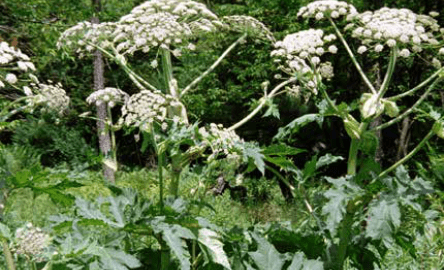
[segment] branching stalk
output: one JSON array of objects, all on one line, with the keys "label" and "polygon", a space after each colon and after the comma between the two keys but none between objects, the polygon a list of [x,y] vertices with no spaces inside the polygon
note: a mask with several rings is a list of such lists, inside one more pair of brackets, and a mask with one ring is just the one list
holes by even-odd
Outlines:
[{"label": "branching stalk", "polygon": [[182,90],[180,97],[184,96],[188,91],[198,83],[206,76],[216,68],[229,53],[230,51],[234,49],[236,45],[242,42],[247,36],[247,34],[244,34],[239,38],[225,50],[221,56],[205,71]]},{"label": "branching stalk", "polygon": [[420,150],[427,141],[435,134],[433,129],[432,128],[429,132],[415,148],[409,153],[404,157],[398,161],[390,167],[378,175],[377,179],[382,178],[395,169],[399,166],[406,162],[409,159]]},{"label": "branching stalk", "polygon": [[395,101],[404,97],[412,94],[416,91],[420,89],[426,85],[430,82],[437,76],[444,72],[444,68],[442,66],[442,68],[438,70],[433,74],[425,80],[419,84],[415,87],[401,94],[386,98],[388,99],[386,100]]},{"label": "branching stalk", "polygon": [[378,93],[378,97],[379,99],[383,98],[384,95],[388,88],[392,76],[394,72],[397,58],[397,48],[398,47],[394,46],[391,51],[390,60],[387,71],[385,75],[384,80],[380,88]]},{"label": "branching stalk", "polygon": [[352,52],[352,51],[341,33],[334,22],[330,17],[329,20],[331,24],[334,28],[337,35],[341,41],[348,53],[357,70],[361,76],[367,86],[371,91],[374,95],[375,94],[377,93],[374,87],[363,71],[360,65]]},{"label": "branching stalk", "polygon": [[388,127],[402,120],[408,115],[417,107],[419,106],[428,95],[434,88],[436,85],[442,78],[436,78],[436,79],[414,105],[403,113],[401,114],[397,117],[383,124],[373,128],[372,130],[380,130]]},{"label": "branching stalk", "polygon": [[266,103],[268,98],[269,98],[273,97],[278,90],[279,90],[283,87],[298,80],[294,77],[283,82],[278,85],[267,95],[261,99],[260,103],[251,113],[241,120],[227,129],[230,130],[234,130],[238,128],[247,122],[255,116],[263,107]]},{"label": "branching stalk", "polygon": [[[358,150],[360,142],[361,139],[351,139],[350,147],[349,152],[347,170],[347,174],[350,175],[354,176],[356,174],[357,160]],[[362,122],[359,127],[359,131],[361,135],[366,129],[368,125],[367,123],[363,122]]]}]

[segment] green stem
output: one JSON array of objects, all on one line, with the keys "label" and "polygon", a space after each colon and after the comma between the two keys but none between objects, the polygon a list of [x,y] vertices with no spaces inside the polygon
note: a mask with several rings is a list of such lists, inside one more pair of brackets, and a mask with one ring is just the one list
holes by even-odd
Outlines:
[{"label": "green stem", "polygon": [[165,242],[162,238],[162,234],[157,237],[161,247],[161,270],[167,270],[169,269],[170,259],[170,251],[167,244]]},{"label": "green stem", "polygon": [[183,89],[180,95],[181,97],[187,93],[190,89],[198,83],[206,76],[215,69],[230,52],[232,50],[247,37],[246,33],[239,38],[225,50],[221,56],[204,72]]},{"label": "green stem", "polygon": [[25,105],[26,106],[23,106],[13,110],[7,114],[2,118],[0,120],[1,122],[5,121],[9,118],[15,114],[20,112],[26,109],[27,108],[29,107]]},{"label": "green stem", "polygon": [[382,178],[395,169],[399,166],[406,162],[409,159],[422,148],[425,143],[435,134],[433,129],[432,128],[429,132],[415,148],[409,153],[404,157],[398,161],[390,167],[378,175],[377,179]]},{"label": "green stem", "polygon": [[283,87],[291,83],[296,81],[296,78],[291,78],[276,86],[269,94],[262,98],[259,105],[247,116],[235,124],[228,128],[229,131],[234,130],[238,128],[243,125],[255,116],[263,107],[266,103],[268,98],[273,97],[275,93]]},{"label": "green stem", "polygon": [[397,117],[381,125],[377,126],[372,129],[374,131],[380,130],[390,126],[402,120],[408,115],[417,107],[419,106],[428,95],[434,88],[436,85],[442,78],[436,78],[436,79],[419,99],[412,107],[401,114]]},{"label": "green stem", "polygon": [[[359,145],[361,139],[351,139],[348,161],[347,170],[347,174],[352,176],[356,174],[357,158]],[[364,122],[362,122],[359,127],[359,131],[361,135],[365,129],[366,130],[368,124]]]},{"label": "green stem", "polygon": [[3,252],[6,260],[7,269],[10,270],[14,270],[16,269],[13,257],[11,252],[9,248],[8,241],[7,243],[6,239],[1,239],[2,244],[3,248]]},{"label": "green stem", "polygon": [[171,81],[174,79],[173,74],[173,69],[171,61],[171,54],[169,50],[168,49],[160,48],[161,53],[162,65],[163,76],[164,76],[165,89],[167,89],[167,93],[176,98],[180,97],[179,96],[179,93],[176,91],[178,90],[173,87],[172,88]]},{"label": "green stem", "polygon": [[395,101],[406,96],[408,96],[412,94],[416,91],[420,89],[426,85],[434,79],[434,78],[442,73],[443,73],[444,69],[443,67],[437,71],[421,83],[419,84],[415,87],[401,94],[397,95],[387,98],[387,100],[394,101]]},{"label": "green stem", "polygon": [[117,150],[115,134],[114,130],[112,127],[112,123],[113,123],[112,119],[112,115],[110,106],[107,106],[108,119],[106,122],[106,129],[110,131],[111,135],[111,145],[112,155],[113,161],[117,170]]},{"label": "green stem", "polygon": [[357,70],[367,86],[371,91],[374,95],[377,93],[374,87],[363,71],[360,65],[355,57],[346,41],[334,22],[330,17],[329,20],[331,24],[334,28],[337,35],[341,41],[349,55]]},{"label": "green stem", "polygon": [[387,72],[386,72],[384,80],[378,92],[378,97],[379,99],[383,98],[384,95],[388,88],[392,76],[394,72],[397,58],[397,48],[398,47],[394,46],[391,51],[390,62],[389,61]]}]

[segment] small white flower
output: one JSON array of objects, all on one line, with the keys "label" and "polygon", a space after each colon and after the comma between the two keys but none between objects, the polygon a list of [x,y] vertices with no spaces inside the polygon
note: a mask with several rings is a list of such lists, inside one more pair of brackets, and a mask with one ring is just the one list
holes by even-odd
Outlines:
[{"label": "small white flower", "polygon": [[15,75],[11,73],[10,73],[6,75],[5,79],[8,83],[13,84],[17,82],[18,80],[16,76],[17,75]]},{"label": "small white flower", "polygon": [[335,19],[339,17],[340,16],[339,12],[335,11],[332,11],[330,15],[331,15],[331,17]]},{"label": "small white flower", "polygon": [[33,95],[32,91],[28,86],[24,86],[23,89],[26,96],[31,96]]},{"label": "small white flower", "polygon": [[383,45],[379,44],[377,44],[374,49],[377,53],[382,51],[384,47]]},{"label": "small white flower", "polygon": [[318,12],[315,16],[316,21],[317,20],[321,20],[324,16],[322,12]]},{"label": "small white flower", "polygon": [[150,64],[152,68],[157,68],[158,66],[158,61],[157,60],[153,60],[153,62],[152,60]]},{"label": "small white flower", "polygon": [[408,56],[409,58],[410,52],[409,50],[405,48],[406,49],[402,49],[399,53],[399,56],[407,58]]},{"label": "small white flower", "polygon": [[367,50],[366,46],[360,46],[357,51],[359,54],[362,54],[367,51]]},{"label": "small white flower", "polygon": [[319,64],[320,62],[320,58],[315,56],[316,57],[313,57],[311,58],[311,62],[315,65]]},{"label": "small white flower", "polygon": [[439,16],[439,13],[435,11],[431,11],[430,13],[429,11],[429,15],[432,17],[436,17]]},{"label": "small white flower", "polygon": [[442,62],[437,59],[438,58],[433,58],[432,63],[432,64],[435,68],[440,69],[442,66]]},{"label": "small white flower", "polygon": [[17,64],[20,70],[27,71],[28,67],[26,63],[21,61],[18,61]]},{"label": "small white flower", "polygon": [[441,48],[439,51],[440,56],[441,55],[444,55],[444,48]]},{"label": "small white flower", "polygon": [[387,39],[386,45],[387,43],[388,47],[394,47],[396,45],[396,41],[393,39],[389,39],[388,41]]},{"label": "small white flower", "polygon": [[338,50],[336,46],[334,45],[330,45],[328,49],[330,53],[335,54],[336,54]]}]

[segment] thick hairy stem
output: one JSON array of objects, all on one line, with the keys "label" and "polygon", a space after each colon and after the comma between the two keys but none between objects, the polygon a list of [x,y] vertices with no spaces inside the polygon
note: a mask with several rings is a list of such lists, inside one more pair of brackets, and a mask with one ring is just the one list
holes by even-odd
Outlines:
[{"label": "thick hairy stem", "polygon": [[180,154],[176,154],[178,155],[171,156],[172,161],[171,162],[171,175],[170,194],[173,195],[176,199],[179,195],[179,189],[180,177],[182,170],[182,157]]},{"label": "thick hairy stem", "polygon": [[435,134],[433,129],[430,130],[430,131],[418,145],[409,153],[404,157],[398,161],[390,167],[378,175],[377,179],[382,178],[395,169],[399,166],[406,162],[408,160],[423,147],[424,144]]},{"label": "thick hairy stem", "polygon": [[164,155],[165,155],[164,151],[160,152],[157,143],[155,135],[155,132],[153,127],[151,127],[151,134],[150,134],[153,145],[157,158],[158,163],[157,165],[158,169],[159,185],[160,208],[160,213],[162,216],[164,211],[163,192],[164,188],[163,185],[163,163]]},{"label": "thick hairy stem", "polygon": [[241,120],[237,123],[228,128],[228,130],[234,130],[238,128],[247,122],[255,116],[263,107],[266,103],[268,98],[270,98],[275,95],[275,93],[283,87],[291,83],[296,81],[296,78],[291,78],[281,83],[277,86],[267,95],[263,98],[261,100],[259,105],[247,116]]},{"label": "thick hairy stem", "polygon": [[[351,139],[348,161],[347,170],[347,174],[350,175],[354,176],[356,173],[357,160],[358,150],[360,142],[361,139]],[[360,131],[359,130],[360,134],[362,134],[364,130],[365,131],[368,125],[367,123],[363,122],[362,122],[359,127]]]},{"label": "thick hairy stem", "polygon": [[404,97],[407,96],[411,95],[418,90],[425,86],[433,80],[434,78],[442,73],[443,73],[444,69],[443,67],[437,71],[425,80],[419,84],[415,87],[401,94],[397,95],[387,98],[387,99],[391,101],[395,101]]},{"label": "thick hairy stem", "polygon": [[2,244],[3,248],[3,253],[5,257],[7,268],[9,270],[16,270],[16,269],[13,257],[11,252],[9,248],[8,242],[4,239],[1,239]]},{"label": "thick hairy stem", "polygon": [[160,234],[158,237],[158,242],[160,243],[161,249],[161,270],[167,270],[169,269],[170,259],[170,251],[168,246],[162,238],[162,237]]},{"label": "thick hairy stem", "polygon": [[394,46],[391,51],[390,62],[389,62],[387,71],[385,75],[384,80],[379,90],[378,94],[379,99],[383,97],[388,88],[392,76],[394,72],[397,58],[397,48],[398,47]]},{"label": "thick hairy stem", "polygon": [[390,121],[386,122],[386,123],[376,127],[371,130],[380,130],[388,127],[402,120],[408,115],[417,107],[419,106],[428,95],[434,88],[436,85],[442,78],[436,78],[436,79],[419,99],[410,109],[406,110],[406,111]]},{"label": "thick hairy stem", "polygon": [[180,95],[181,97],[184,95],[193,87],[198,83],[206,76],[215,69],[230,52],[232,50],[247,37],[246,33],[239,38],[225,50],[221,56],[205,71],[188,85],[183,89]]},{"label": "thick hairy stem", "polygon": [[352,52],[352,51],[341,33],[332,19],[328,18],[331,24],[334,28],[337,35],[341,41],[349,55],[357,70],[365,83],[374,95],[375,94],[377,93],[374,87],[363,71],[360,65]]}]

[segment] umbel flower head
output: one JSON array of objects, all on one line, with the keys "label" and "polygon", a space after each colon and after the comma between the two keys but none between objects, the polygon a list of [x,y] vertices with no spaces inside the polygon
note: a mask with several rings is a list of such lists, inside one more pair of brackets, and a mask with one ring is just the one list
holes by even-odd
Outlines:
[{"label": "umbel flower head", "polygon": [[16,84],[19,80],[17,76],[20,74],[9,71],[4,74],[3,70],[13,70],[15,69],[22,72],[35,71],[35,67],[28,56],[20,51],[20,49],[16,49],[5,42],[0,42],[0,88],[5,87],[5,83]]},{"label": "umbel flower head", "polygon": [[325,1],[316,1],[309,4],[301,8],[296,16],[301,16],[305,18],[314,18],[317,20],[322,20],[327,18],[336,19],[349,15],[358,14],[354,6],[342,1],[329,0]]},{"label": "umbel flower head", "polygon": [[98,106],[104,103],[108,105],[108,107],[112,108],[113,107],[118,103],[124,103],[129,99],[129,95],[121,90],[116,88],[106,87],[108,88],[101,89],[94,92],[90,95],[88,97],[86,100],[88,104],[94,104]]},{"label": "umbel flower head", "polygon": [[385,7],[373,12],[369,11],[362,13],[348,16],[348,20],[352,22],[344,28],[352,31],[352,37],[362,40],[362,45],[359,49],[358,53],[363,53],[369,49],[380,53],[385,48],[397,46],[399,49],[399,56],[404,57],[409,57],[411,52],[420,52],[427,47],[441,47],[435,36],[439,35],[440,27],[435,19],[426,15],[418,15],[408,9],[397,9]]},{"label": "umbel flower head", "polygon": [[43,111],[47,110],[58,112],[56,113],[61,114],[68,108],[70,100],[65,91],[60,83],[53,85],[51,80],[47,82],[51,84],[35,83],[31,83],[29,87],[24,87],[24,92],[28,97],[26,100],[29,107],[34,107],[40,105],[46,107],[41,110]]},{"label": "umbel flower head", "polygon": [[[144,131],[149,131],[152,124],[156,122],[165,130],[168,126],[168,109],[172,107],[176,107],[180,102],[170,95],[166,95],[159,91],[154,92],[146,90],[140,92],[131,96],[122,108],[122,117],[119,121],[119,125],[121,125],[137,127]],[[174,117],[172,120],[179,123],[181,121],[179,117]]]},{"label": "umbel flower head", "polygon": [[86,52],[91,53],[96,45],[122,55],[131,54],[139,50],[146,52],[153,48],[161,47],[167,49],[173,47],[190,49],[194,46],[189,42],[202,34],[221,29],[229,29],[237,31],[250,32],[254,29],[257,37],[273,38],[267,28],[255,19],[245,16],[225,17],[221,20],[207,8],[204,4],[189,0],[152,0],[135,7],[129,14],[122,17],[118,22],[110,23],[92,24],[88,22],[83,22],[65,31],[58,41],[58,48],[65,47],[73,50],[82,56]]},{"label": "umbel flower head", "polygon": [[44,254],[45,250],[49,245],[51,241],[51,237],[39,228],[35,227],[29,222],[25,227],[20,228],[16,230],[15,237],[15,250],[14,248],[16,254],[22,254],[26,256],[32,260],[38,262],[44,260]]},{"label": "umbel flower head", "polygon": [[[338,48],[334,45],[329,45],[329,43],[335,40],[336,36],[332,34],[325,35],[322,29],[310,29],[288,35],[281,41],[275,43],[276,50],[272,51],[271,55],[277,57],[284,59],[284,63],[280,64],[279,68],[284,72],[291,75],[297,74],[304,86],[316,94],[318,79],[316,76],[320,76],[323,78],[329,79],[333,77],[333,70],[332,65],[328,62],[322,62],[322,56],[327,53],[335,54]],[[275,61],[281,63],[282,59],[278,59]]]}]

